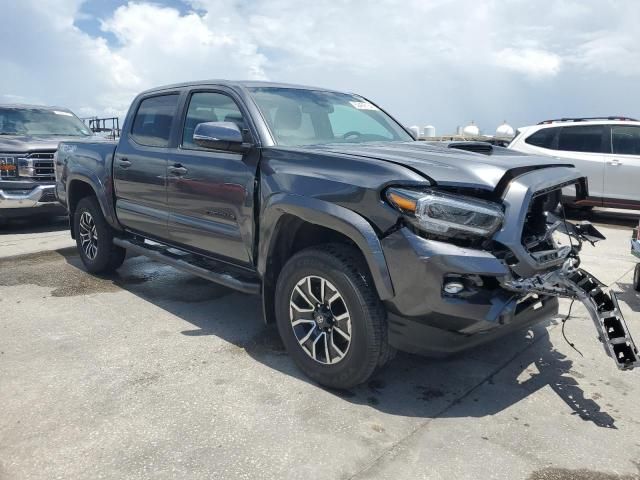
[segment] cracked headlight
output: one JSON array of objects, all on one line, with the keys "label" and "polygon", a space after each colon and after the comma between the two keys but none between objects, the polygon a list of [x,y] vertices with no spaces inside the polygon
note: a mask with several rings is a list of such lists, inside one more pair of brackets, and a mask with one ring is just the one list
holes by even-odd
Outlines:
[{"label": "cracked headlight", "polygon": [[491,202],[463,196],[440,192],[432,190],[420,191],[401,188],[389,188],[386,193],[387,200],[396,208],[414,219],[418,227],[427,232],[445,236],[454,236],[458,234],[471,234],[484,237],[489,237],[499,229],[503,222],[504,214],[501,205]]}]

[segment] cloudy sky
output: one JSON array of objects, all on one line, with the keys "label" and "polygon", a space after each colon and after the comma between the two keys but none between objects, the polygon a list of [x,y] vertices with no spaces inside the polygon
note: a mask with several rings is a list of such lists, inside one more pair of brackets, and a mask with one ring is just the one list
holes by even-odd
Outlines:
[{"label": "cloudy sky", "polygon": [[640,117],[640,0],[297,0],[168,0],[151,2],[119,0],[0,0],[2,23],[0,35],[0,101],[66,105],[81,116],[112,114],[123,116],[132,97],[143,89],[172,82],[212,78],[258,79],[307,84],[358,92],[382,105],[406,124],[435,125],[439,133],[448,133],[473,119],[487,134],[505,119],[516,127],[556,116],[619,114]]}]

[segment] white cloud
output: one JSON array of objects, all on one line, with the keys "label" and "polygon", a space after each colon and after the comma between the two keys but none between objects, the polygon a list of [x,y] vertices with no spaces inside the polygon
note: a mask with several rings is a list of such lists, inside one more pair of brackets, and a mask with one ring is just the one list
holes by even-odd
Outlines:
[{"label": "white cloud", "polygon": [[522,49],[506,48],[501,50],[494,55],[494,61],[497,66],[515,71],[535,78],[542,77],[555,76],[560,70],[562,60],[559,55],[541,50],[533,49]]},{"label": "white cloud", "polygon": [[640,98],[626,94],[627,89],[635,91],[640,73],[640,49],[635,34],[640,16],[640,2],[633,0],[571,0],[541,4],[527,0],[379,0],[349,0],[302,2],[294,0],[190,0],[195,12],[184,14],[155,2],[129,2],[102,20],[103,36],[114,35],[117,43],[86,34],[74,26],[82,0],[23,0],[3,6],[3,28],[0,32],[0,100],[9,101],[10,97],[69,106],[83,115],[111,113],[123,115],[133,95],[146,88],[179,81],[212,78],[250,78],[312,84],[361,92],[375,99],[407,123],[433,123],[451,131],[456,125],[474,119],[481,124],[498,123],[505,118],[517,124],[535,121],[546,115],[624,113],[639,115]]},{"label": "white cloud", "polygon": [[219,24],[210,20],[210,15],[202,17],[195,13],[181,15],[177,10],[152,4],[138,3],[131,3],[117,9],[112,17],[102,23],[102,29],[115,35],[121,46],[111,50],[134,66],[140,85],[146,87],[157,85],[158,79],[165,83],[185,80],[185,76],[192,78],[209,78],[224,71],[226,75],[254,78],[264,78],[263,69],[264,57],[258,53],[255,45],[247,41],[242,34],[226,27],[223,21]]},{"label": "white cloud", "polygon": [[576,52],[572,59],[578,66],[594,70],[611,73],[622,76],[640,76],[640,54],[637,36],[633,36],[628,32],[613,32],[604,31],[589,35],[590,39],[584,42],[576,48]]}]

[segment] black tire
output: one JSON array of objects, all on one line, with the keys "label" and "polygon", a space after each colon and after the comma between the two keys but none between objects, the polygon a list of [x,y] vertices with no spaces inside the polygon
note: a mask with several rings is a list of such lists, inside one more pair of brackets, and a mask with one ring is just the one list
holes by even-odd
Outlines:
[{"label": "black tire", "polygon": [[[275,297],[276,319],[279,332],[287,351],[301,370],[312,379],[326,387],[342,389],[350,388],[367,381],[378,367],[386,363],[393,357],[394,351],[387,343],[386,312],[378,296],[366,265],[358,251],[350,246],[338,244],[331,244],[323,246],[308,248],[294,255],[284,266],[278,278]],[[338,359],[336,363],[322,363],[304,349],[295,333],[290,316],[290,303],[293,299],[292,295],[298,283],[308,277],[324,280],[340,294],[339,302],[346,308],[350,325],[350,340],[345,354]],[[329,330],[323,341],[329,341],[329,337],[335,334]],[[326,355],[337,357],[335,349]],[[317,324],[308,328],[317,328],[316,332],[320,332],[320,326]],[[309,313],[310,317],[315,318],[315,313]]]},{"label": "black tire", "polygon": [[[99,204],[96,198],[92,196],[82,198],[79,202],[74,213],[73,221],[77,247],[80,257],[87,270],[92,273],[107,273],[113,271],[122,265],[126,255],[126,249],[113,244],[113,230],[107,223],[103,215]],[[90,242],[95,243],[95,250],[91,249],[87,252],[86,243],[83,247],[83,234],[86,230],[86,223],[81,227],[81,220],[85,214],[92,220],[95,230],[96,240],[92,233]]]},{"label": "black tire", "polygon": [[636,264],[634,271],[633,282],[633,286],[634,290],[639,291],[640,291],[640,264]]}]

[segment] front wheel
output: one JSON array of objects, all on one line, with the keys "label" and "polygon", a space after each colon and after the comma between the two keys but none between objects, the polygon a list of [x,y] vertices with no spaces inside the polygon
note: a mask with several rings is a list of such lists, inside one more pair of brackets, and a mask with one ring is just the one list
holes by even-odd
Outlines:
[{"label": "front wheel", "polygon": [[82,198],[79,202],[74,213],[74,229],[77,247],[81,260],[90,273],[108,273],[118,268],[124,261],[127,249],[114,245],[112,228],[107,224],[97,199],[91,196]]},{"label": "front wheel", "polygon": [[378,367],[388,360],[390,348],[387,344],[386,319],[385,310],[378,297],[367,268],[358,251],[349,246],[336,244],[306,249],[293,256],[286,264],[279,275],[276,291],[276,309],[278,329],[287,350],[295,362],[304,373],[322,385],[333,388],[348,388],[367,381]]}]

